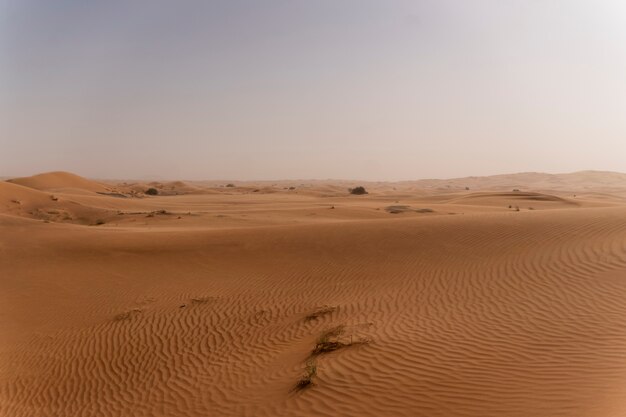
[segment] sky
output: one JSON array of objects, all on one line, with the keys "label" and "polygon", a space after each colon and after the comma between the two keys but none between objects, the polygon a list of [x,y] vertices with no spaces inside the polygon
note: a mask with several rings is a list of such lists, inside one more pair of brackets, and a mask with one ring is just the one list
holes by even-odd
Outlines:
[{"label": "sky", "polygon": [[403,180],[536,171],[557,173],[591,169],[626,172],[626,3],[621,0],[454,0],[264,0],[170,0],[0,0],[0,176],[19,176],[64,169],[91,178],[148,179],[326,179]]}]

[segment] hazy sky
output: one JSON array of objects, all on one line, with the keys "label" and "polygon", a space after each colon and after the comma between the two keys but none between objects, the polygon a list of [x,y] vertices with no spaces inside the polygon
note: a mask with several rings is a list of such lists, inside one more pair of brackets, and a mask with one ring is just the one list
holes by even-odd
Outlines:
[{"label": "hazy sky", "polygon": [[406,179],[476,175],[524,171],[563,172],[586,169],[626,171],[626,5],[624,1],[561,0],[514,1],[272,0],[260,1],[0,0],[0,175],[24,175],[53,170],[69,170],[88,177],[111,178],[254,179],[311,178]]}]

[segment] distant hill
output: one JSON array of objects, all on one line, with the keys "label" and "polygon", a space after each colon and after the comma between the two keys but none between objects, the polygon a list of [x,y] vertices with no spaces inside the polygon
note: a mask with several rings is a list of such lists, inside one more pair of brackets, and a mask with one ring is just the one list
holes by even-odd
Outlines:
[{"label": "distant hill", "polygon": [[110,191],[110,187],[108,187],[103,184],[90,180],[69,172],[58,171],[56,172],[49,172],[27,177],[9,179],[8,182],[20,185],[42,191],[61,190],[70,190],[68,189],[96,192],[105,192]]},{"label": "distant hill", "polygon": [[465,188],[476,189],[499,189],[503,190],[522,189],[549,190],[578,190],[607,189],[626,189],[626,173],[599,171],[580,171],[575,173],[554,174],[530,172],[477,177],[476,176],[448,179],[427,179],[412,181],[405,181],[401,184],[418,188],[435,188],[456,190]]}]

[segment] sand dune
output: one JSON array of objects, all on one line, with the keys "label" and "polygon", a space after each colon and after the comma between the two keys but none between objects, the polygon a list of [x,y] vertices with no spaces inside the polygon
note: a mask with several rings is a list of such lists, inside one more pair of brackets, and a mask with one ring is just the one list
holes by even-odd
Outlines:
[{"label": "sand dune", "polygon": [[[626,207],[618,198],[599,199],[616,186],[593,188],[593,199],[554,191],[459,190],[455,193],[421,190],[412,195],[400,184],[374,184],[367,196],[349,196],[343,184],[312,184],[290,190],[288,183],[244,184],[210,193],[134,198],[95,194],[51,194],[13,183],[0,183],[0,416],[621,416],[626,415],[626,279]],[[20,214],[10,201],[15,198],[30,209],[72,201],[97,215],[107,215],[105,223],[97,227],[52,220],[48,224]],[[296,384],[308,375],[313,383],[296,390]],[[519,202],[520,212],[508,208],[512,201]],[[270,186],[272,193],[252,192]],[[394,214],[387,207],[405,207]]]},{"label": "sand dune", "polygon": [[449,200],[451,203],[460,204],[482,205],[493,206],[502,206],[502,203],[508,203],[507,207],[516,208],[526,208],[530,209],[541,208],[562,208],[575,207],[580,205],[580,203],[571,198],[566,198],[544,193],[515,191],[506,193],[498,192],[489,192],[473,193]]},{"label": "sand dune", "polygon": [[103,184],[89,180],[74,174],[67,172],[57,171],[59,172],[53,172],[40,174],[28,177],[9,179],[8,182],[43,191],[66,191],[79,190],[95,192],[108,192],[112,190]]},{"label": "sand dune", "polygon": [[576,173],[556,174],[538,173],[534,172],[498,175],[479,177],[466,177],[462,178],[409,181],[401,183],[405,186],[411,186],[420,188],[443,189],[463,189],[467,187],[473,190],[481,190],[485,189],[510,191],[517,188],[523,191],[536,190],[557,190],[561,191],[576,190],[581,191],[591,189],[606,189],[623,194],[626,189],[626,173],[595,171],[581,171]]}]

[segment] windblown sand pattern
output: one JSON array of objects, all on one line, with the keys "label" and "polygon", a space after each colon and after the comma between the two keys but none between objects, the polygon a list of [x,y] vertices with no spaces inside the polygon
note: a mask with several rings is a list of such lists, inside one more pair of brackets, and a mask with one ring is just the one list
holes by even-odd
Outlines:
[{"label": "windblown sand pattern", "polygon": [[[103,195],[97,186],[84,188],[83,180],[47,187],[27,181],[0,184],[0,415],[7,416],[446,416],[625,416],[626,410],[626,207],[621,190],[585,187],[585,192],[541,191],[464,190],[414,193],[398,184],[372,185],[368,196],[349,196],[345,187],[327,185],[249,184],[225,187],[197,183],[189,194],[133,198],[133,184],[101,185],[128,198]],[[341,349],[315,353],[316,344],[330,330],[341,328],[326,340],[341,342]],[[317,372],[310,387],[293,390],[313,357]],[[52,210],[66,210],[80,220],[44,219],[38,213]],[[406,210],[393,214],[385,210],[389,205],[433,209],[429,212]],[[172,215],[146,216],[161,209]]]}]

